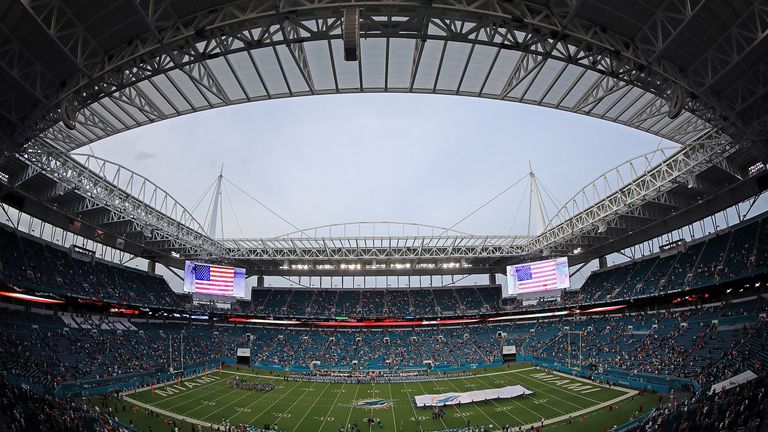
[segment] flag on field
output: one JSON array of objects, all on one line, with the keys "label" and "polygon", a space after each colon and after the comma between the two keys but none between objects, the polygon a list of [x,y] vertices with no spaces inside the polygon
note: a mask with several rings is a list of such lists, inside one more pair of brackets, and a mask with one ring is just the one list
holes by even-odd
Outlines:
[{"label": "flag on field", "polygon": [[193,268],[194,284],[194,289],[196,293],[202,294],[230,296],[234,295],[234,282],[235,268],[195,263]]},{"label": "flag on field", "polygon": [[515,266],[515,275],[517,280],[517,284],[521,293],[526,292],[555,289],[558,285],[557,263],[555,259],[528,264]]}]

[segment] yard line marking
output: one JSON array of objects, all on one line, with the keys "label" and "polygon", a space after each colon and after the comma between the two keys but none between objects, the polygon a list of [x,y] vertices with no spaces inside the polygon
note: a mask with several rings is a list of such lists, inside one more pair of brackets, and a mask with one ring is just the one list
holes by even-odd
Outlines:
[{"label": "yard line marking", "polygon": [[[590,398],[564,388],[560,388],[542,380],[537,380],[529,375],[523,374],[519,374],[528,380],[536,383],[540,383],[550,388],[561,390],[566,393],[570,395],[576,396],[589,401],[598,405],[601,401]],[[608,387],[603,386],[587,380],[581,379],[576,380],[581,381],[602,389],[608,389]],[[569,376],[565,374],[556,374],[568,379],[574,379],[574,377]],[[564,401],[578,408],[582,408],[582,407],[569,401]],[[626,392],[631,390],[624,389],[619,387],[617,390]],[[547,373],[552,373],[555,371],[551,371]],[[559,398],[557,399],[564,400]]]},{"label": "yard line marking", "polygon": [[217,430],[223,430],[222,426],[218,424],[214,424],[193,418],[184,416],[161,409],[154,406],[143,403],[133,399],[127,396],[124,396],[123,399],[140,407],[148,409],[159,414],[181,420],[200,425],[206,427],[211,427]]},{"label": "yard line marking", "polygon": [[[294,427],[293,431],[295,432],[309,413],[315,405],[320,398],[321,397],[316,397],[314,401],[307,411],[305,412],[304,416],[300,419],[298,424]],[[321,394],[324,394],[327,389],[330,385],[328,382],[326,386],[323,390]]]},{"label": "yard line marking", "polygon": [[[302,395],[295,399],[292,405],[286,410],[281,413],[284,414],[290,414],[291,409],[297,404],[299,400],[300,400],[307,395],[306,394],[310,392],[314,386],[315,385],[314,381],[304,392]],[[276,420],[275,422],[271,422],[271,424],[275,425],[277,424]],[[280,419],[281,419],[285,416],[280,415]]]},{"label": "yard line marking", "polygon": [[[489,416],[485,412],[478,404],[472,404],[487,418],[498,428],[500,428],[500,426]],[[455,384],[451,382],[450,384],[459,392],[461,392],[461,391]],[[477,379],[477,375],[473,378]],[[466,380],[462,380],[465,381],[466,384]]]},{"label": "yard line marking", "polygon": [[323,427],[329,416],[329,415],[333,409],[336,405],[338,399],[343,391],[343,386],[344,388],[345,384],[341,384],[341,387],[337,393],[337,395],[333,403],[324,417],[320,427],[319,430],[322,430]]},{"label": "yard line marking", "polygon": [[419,417],[412,402],[408,385],[406,385],[410,383],[404,383],[404,388],[406,391],[407,396],[408,394],[408,403],[411,407],[413,411],[414,415],[414,421],[416,421],[419,427],[419,431],[423,431]]},{"label": "yard line marking", "polygon": [[[182,415],[186,415],[191,413],[204,406],[206,406],[201,404],[195,407],[190,410],[181,413]],[[212,400],[213,401],[217,401],[222,398],[230,395],[233,393],[226,393],[225,391],[225,393],[218,397]],[[216,389],[213,390],[205,393],[203,396],[208,396],[212,393],[213,393],[218,390]],[[177,404],[172,407],[167,408],[172,409],[185,403],[187,402],[182,402],[184,403]],[[190,400],[194,400],[198,398],[194,398]],[[241,398],[246,396],[244,394]],[[235,390],[238,391],[240,390]],[[247,396],[247,391],[246,394]]]},{"label": "yard line marking", "polygon": [[392,414],[394,431],[397,432],[396,419],[396,417],[394,409],[394,401],[391,388],[391,384],[388,380],[388,384],[390,399],[390,403],[391,401],[390,407]]},{"label": "yard line marking", "polygon": [[[227,407],[232,405],[249,395],[249,393],[247,393],[237,399],[206,415],[203,419],[204,420],[216,413]],[[262,396],[252,403],[244,408],[248,408],[255,403],[260,401],[271,393],[272,392],[265,392]]]},{"label": "yard line marking", "polygon": [[[584,414],[596,411],[605,407],[621,401],[635,395],[635,394],[640,393],[631,389],[630,391],[616,398],[591,407],[585,408],[578,411],[550,419],[549,418],[547,424],[551,425],[556,424],[571,417],[575,418]],[[539,423],[531,423],[533,424],[523,425],[523,431],[530,427],[539,425]]]},{"label": "yard line marking", "polygon": [[251,373],[242,372],[238,372],[226,370],[222,370],[223,373],[251,376],[270,379],[281,379],[281,380],[285,378],[284,376],[277,376],[263,375]]},{"label": "yard line marking", "polygon": [[[445,430],[449,429],[445,422],[444,422],[442,418],[440,418],[440,422],[442,423]],[[427,392],[419,380],[419,385],[424,393],[427,394]],[[437,390],[432,390],[435,391]]]},{"label": "yard line marking", "polygon": [[[517,421],[520,425],[524,424],[524,422],[514,415],[512,412],[508,411],[499,411],[501,414],[501,412],[505,412],[508,414]],[[526,407],[521,403],[515,400],[515,398],[510,398],[509,400],[527,409],[537,415],[537,417],[541,417],[538,413],[531,410]],[[492,400],[492,402],[498,407],[502,407],[498,403]],[[501,382],[502,384],[506,384],[507,383]]]},{"label": "yard line marking", "polygon": [[[514,398],[510,398],[509,400],[524,408],[534,414],[538,418],[547,418],[543,415],[542,415],[536,411],[533,410],[529,407],[521,403]],[[556,408],[555,408],[548,404],[545,404],[549,407],[553,409],[561,414],[568,414]],[[523,422],[518,419],[513,415],[522,425]],[[492,400],[493,403],[498,406],[496,402]]]},{"label": "yard line marking", "polygon": [[349,425],[349,421],[351,418],[352,411],[354,407],[354,403],[357,397],[357,394],[359,390],[360,384],[356,384],[355,396],[354,394],[353,399],[353,400],[351,404],[350,403],[350,408],[345,427],[347,425]]},{"label": "yard line marking", "polygon": [[[204,393],[201,396],[193,397],[192,398],[171,406],[166,409],[170,409],[169,410],[177,407],[187,403],[201,398],[206,397],[219,390],[223,390],[217,387],[212,390]],[[193,395],[197,393],[198,390],[202,390],[206,386],[202,386],[195,389],[188,394]],[[225,396],[232,393],[224,393],[223,395],[218,397],[212,400],[214,401],[218,400]],[[164,399],[157,402],[160,403],[167,401],[169,399]],[[224,381],[218,381],[211,384],[221,383]],[[181,394],[180,394],[176,396],[181,396]],[[234,389],[238,392],[239,390]],[[182,414],[187,414],[186,412]]]},{"label": "yard line marking", "polygon": [[[251,420],[247,423],[251,424],[255,421],[268,410],[286,396],[292,392],[290,390],[288,391],[287,391],[282,395],[266,408],[258,414]],[[300,384],[300,382],[296,382],[296,384],[291,390],[293,390]],[[254,402],[245,407],[246,408],[250,408],[255,402]]]}]

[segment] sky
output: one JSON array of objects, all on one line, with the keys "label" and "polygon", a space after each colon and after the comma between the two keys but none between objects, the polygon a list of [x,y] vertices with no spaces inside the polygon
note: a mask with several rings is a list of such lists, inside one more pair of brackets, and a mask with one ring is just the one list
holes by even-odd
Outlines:
[{"label": "sky", "polygon": [[[632,157],[673,144],[633,129],[581,115],[516,103],[455,96],[403,94],[344,94],[281,99],[221,108],[183,116],[118,134],[80,150],[119,163],[154,181],[190,210],[204,226],[211,195],[204,196],[222,168],[225,177],[223,199],[223,232],[218,237],[272,237],[311,227],[347,222],[370,221],[412,222],[447,227],[473,234],[528,234],[529,228],[529,183],[526,177],[530,167],[553,197],[545,199],[546,220],[577,191],[599,175]],[[181,290],[181,282],[164,269],[159,269],[175,290]],[[512,188],[459,224],[467,216],[513,184]],[[259,201],[287,220],[287,224],[253,200]],[[581,283],[589,271],[583,271],[575,283]],[[290,285],[280,279],[275,284]]]},{"label": "sky", "polygon": [[[193,209],[223,167],[225,181],[224,206],[224,237],[271,237],[295,230],[233,186],[230,181],[300,228],[355,221],[388,221],[411,222],[450,227],[525,175],[531,167],[559,204],[601,173],[632,157],[671,144],[649,134],[593,118],[529,105],[456,96],[397,94],[357,94],[304,97],[260,102],[195,113],[133,130],[94,143],[89,151],[137,171],[169,192],[188,209]],[[472,234],[525,234],[528,230],[527,179],[454,228]],[[204,223],[209,200],[203,200],[194,213]],[[555,204],[547,201],[548,216],[555,212]]]}]

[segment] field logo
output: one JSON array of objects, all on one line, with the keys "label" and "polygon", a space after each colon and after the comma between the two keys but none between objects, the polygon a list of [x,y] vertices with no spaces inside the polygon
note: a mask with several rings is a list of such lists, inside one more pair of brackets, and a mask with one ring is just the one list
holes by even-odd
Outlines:
[{"label": "field logo", "polygon": [[444,396],[436,396],[432,398],[432,401],[434,405],[444,405],[449,404],[456,400],[461,396],[458,395],[448,395]]},{"label": "field logo", "polygon": [[389,400],[379,399],[365,399],[356,401],[352,405],[352,407],[367,409],[386,409],[392,407],[393,403]]}]

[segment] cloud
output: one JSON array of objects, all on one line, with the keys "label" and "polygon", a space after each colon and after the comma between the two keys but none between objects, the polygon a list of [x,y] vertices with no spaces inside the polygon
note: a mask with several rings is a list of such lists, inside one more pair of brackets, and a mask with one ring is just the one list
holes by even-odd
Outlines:
[{"label": "cloud", "polygon": [[133,157],[134,160],[138,162],[148,161],[157,158],[158,154],[142,150],[138,151]]}]

